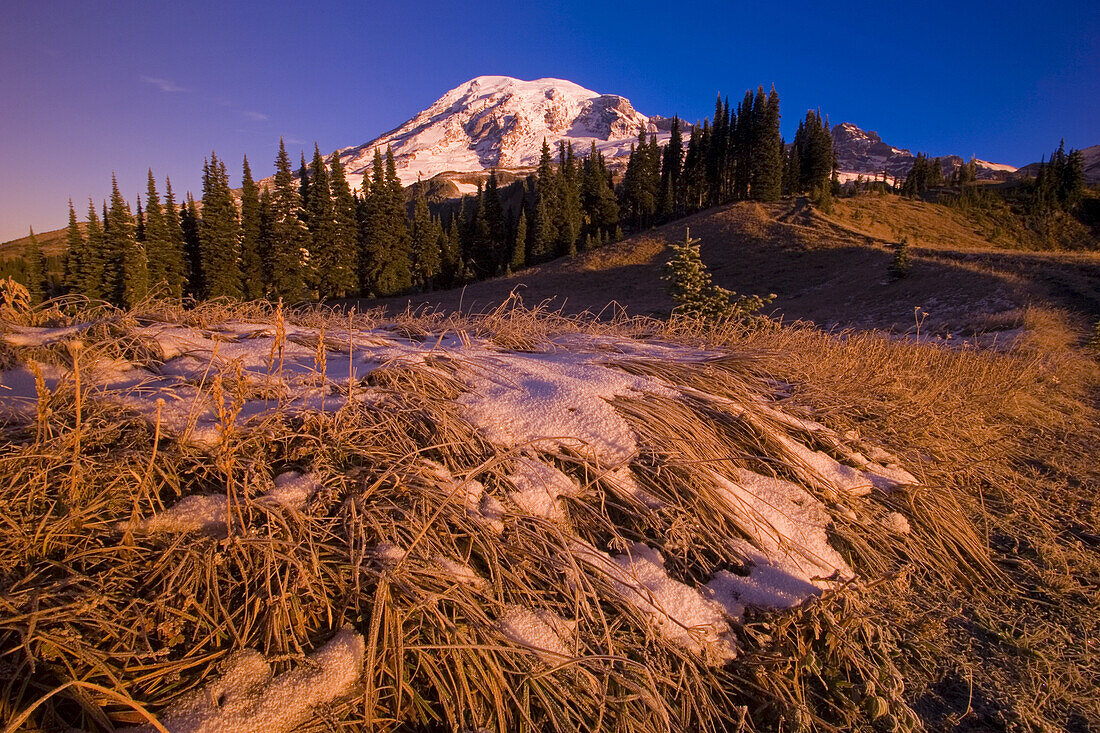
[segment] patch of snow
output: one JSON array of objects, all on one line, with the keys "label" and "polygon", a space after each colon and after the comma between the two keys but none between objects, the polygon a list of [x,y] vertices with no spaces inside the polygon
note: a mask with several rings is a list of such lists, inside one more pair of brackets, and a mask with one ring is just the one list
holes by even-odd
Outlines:
[{"label": "patch of snow", "polygon": [[907,518],[899,512],[890,512],[883,517],[881,521],[882,525],[892,532],[902,535],[908,535],[911,531],[911,527]]},{"label": "patch of snow", "polygon": [[664,560],[659,551],[640,543],[633,545],[623,554],[613,557],[578,539],[573,543],[573,554],[581,561],[610,580],[617,596],[621,601],[633,606],[649,618],[664,638],[706,658],[710,663],[722,664],[737,655],[736,643],[721,605],[700,592],[670,577],[664,567]]},{"label": "patch of snow", "polygon": [[142,534],[181,534],[193,532],[217,536],[225,534],[228,522],[228,507],[226,495],[198,494],[185,497],[171,507],[150,517],[126,523],[130,530]]},{"label": "patch of snow", "polygon": [[574,656],[573,645],[575,641],[577,621],[567,621],[548,609],[532,610],[522,606],[514,605],[508,607],[501,616],[496,625],[505,637],[518,644],[532,648],[545,663],[552,666]]},{"label": "patch of snow", "polygon": [[489,582],[467,564],[442,556],[436,556],[436,563],[439,569],[459,584],[466,585],[481,589],[489,588]]},{"label": "patch of snow", "polygon": [[[314,652],[297,668],[275,677],[268,661],[256,650],[239,651],[226,660],[224,673],[201,689],[186,695],[163,712],[158,722],[172,733],[218,733],[228,731],[262,731],[280,733],[295,730],[309,720],[315,708],[342,698],[353,691],[362,673],[365,648],[363,636],[344,628],[318,650]],[[150,725],[130,730],[136,733],[151,733],[156,729]]]},{"label": "patch of snow", "polygon": [[465,406],[464,416],[494,442],[507,447],[521,446],[551,450],[559,446],[567,447],[603,465],[616,464],[630,459],[637,450],[636,437],[628,422],[607,402],[614,397],[636,395],[648,392],[676,394],[656,381],[638,377],[570,355],[510,354],[476,358],[481,369],[469,378],[470,391],[458,400]]},{"label": "patch of snow", "polygon": [[289,471],[274,477],[274,487],[263,494],[259,499],[260,503],[268,502],[299,511],[304,510],[309,500],[322,487],[315,474],[303,474],[297,471]]},{"label": "patch of snow", "polygon": [[517,490],[508,495],[510,500],[523,512],[528,515],[542,517],[563,525],[567,523],[566,513],[560,500],[562,496],[569,497],[578,495],[580,488],[572,479],[557,469],[538,460],[520,456],[516,461],[516,470],[507,477],[515,486]]},{"label": "patch of snow", "polygon": [[750,554],[762,553],[793,576],[814,584],[828,583],[822,579],[835,577],[850,578],[855,574],[829,542],[826,529],[831,519],[826,507],[802,487],[792,482],[742,469],[733,469],[737,477],[733,480],[714,472],[709,473],[718,493],[732,513],[739,518],[739,525],[749,536],[755,549]]}]

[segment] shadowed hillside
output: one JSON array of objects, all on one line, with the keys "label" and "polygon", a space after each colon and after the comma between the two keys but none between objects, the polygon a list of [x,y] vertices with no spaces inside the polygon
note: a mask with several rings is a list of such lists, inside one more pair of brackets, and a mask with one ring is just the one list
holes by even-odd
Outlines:
[{"label": "shadowed hillside", "polygon": [[[1026,252],[989,242],[966,217],[945,206],[874,196],[839,201],[832,216],[824,215],[803,199],[770,204],[744,202],[703,212],[567,261],[560,260],[506,277],[469,285],[463,289],[388,300],[390,308],[429,306],[474,312],[497,304],[516,288],[527,304],[543,302],[568,313],[599,312],[616,302],[635,315],[666,315],[673,305],[660,278],[668,243],[683,240],[686,229],[702,241],[701,254],[717,283],[740,293],[777,293],[773,313],[786,321],[809,320],[822,327],[880,328],[897,331],[914,330],[919,319],[923,333],[956,334],[1016,328],[1027,305],[1047,304],[1096,317],[1100,312],[1100,254],[1092,252]],[[892,282],[888,271],[899,236],[908,236],[913,253],[913,265],[907,277]]]}]

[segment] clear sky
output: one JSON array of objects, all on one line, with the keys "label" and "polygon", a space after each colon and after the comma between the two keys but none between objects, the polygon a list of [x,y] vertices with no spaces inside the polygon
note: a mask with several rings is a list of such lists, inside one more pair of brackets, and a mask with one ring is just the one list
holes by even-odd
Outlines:
[{"label": "clear sky", "polygon": [[784,135],[789,141],[804,109],[818,106],[836,122],[851,121],[900,147],[1022,165],[1050,152],[1063,136],[1070,148],[1100,144],[1100,1],[914,2],[661,2],[453,2],[293,2],[173,1],[3,0],[0,27],[0,240],[64,226],[70,195],[82,216],[89,197],[106,198],[113,170],[128,200],[144,191],[146,168],[172,179],[176,192],[198,191],[203,158],[213,149],[229,163],[232,185],[239,185],[241,155],[247,154],[258,177],[270,174],[280,135],[285,137],[294,160],[317,140],[323,152],[366,142],[405,121],[448,90],[475,76],[559,77],[600,92],[624,95],[643,113],[699,119],[710,114],[719,91],[737,100],[747,87],[775,83],[782,102]]}]

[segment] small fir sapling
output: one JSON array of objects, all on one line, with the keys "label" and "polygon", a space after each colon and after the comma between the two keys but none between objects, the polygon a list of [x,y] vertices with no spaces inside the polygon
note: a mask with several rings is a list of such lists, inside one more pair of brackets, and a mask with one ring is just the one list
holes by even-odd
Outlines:
[{"label": "small fir sapling", "polygon": [[912,264],[908,241],[907,237],[902,237],[895,249],[894,257],[889,267],[889,273],[892,280],[897,280],[903,278],[909,273]]},{"label": "small fir sapling", "polygon": [[757,295],[739,295],[713,283],[699,252],[699,240],[691,238],[688,230],[683,244],[672,244],[673,255],[665,265],[665,273],[662,277],[669,285],[669,293],[675,302],[674,314],[696,318],[710,322],[737,320],[749,322],[764,318],[756,313],[776,297],[774,293],[764,297]]}]

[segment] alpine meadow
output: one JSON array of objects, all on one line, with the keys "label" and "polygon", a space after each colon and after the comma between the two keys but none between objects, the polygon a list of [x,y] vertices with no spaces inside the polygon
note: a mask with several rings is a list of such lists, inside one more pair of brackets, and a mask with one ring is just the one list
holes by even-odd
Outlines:
[{"label": "alpine meadow", "polygon": [[97,8],[67,0],[58,8],[18,7],[0,35],[9,110],[0,116],[0,146],[11,174],[1,185],[0,320],[0,730],[176,733],[330,731],[886,732],[1100,731],[1100,170],[1098,14],[1072,5],[940,7],[780,3],[772,7],[473,3],[384,7],[347,0]]}]

